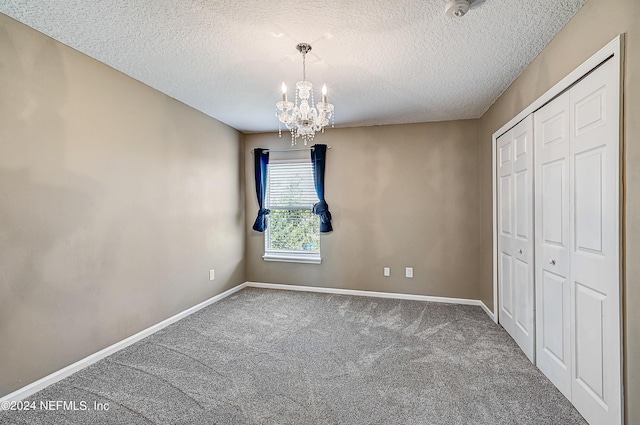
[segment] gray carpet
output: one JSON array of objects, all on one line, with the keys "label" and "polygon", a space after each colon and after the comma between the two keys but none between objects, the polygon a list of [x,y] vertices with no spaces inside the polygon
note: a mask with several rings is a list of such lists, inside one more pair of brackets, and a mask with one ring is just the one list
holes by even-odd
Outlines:
[{"label": "gray carpet", "polygon": [[[29,401],[76,401],[76,410],[67,409],[0,412],[0,424],[418,424],[537,424],[587,424],[555,387],[529,362],[506,332],[487,317],[480,307],[247,288],[31,396]],[[109,406],[109,411],[94,411],[94,401]]]}]

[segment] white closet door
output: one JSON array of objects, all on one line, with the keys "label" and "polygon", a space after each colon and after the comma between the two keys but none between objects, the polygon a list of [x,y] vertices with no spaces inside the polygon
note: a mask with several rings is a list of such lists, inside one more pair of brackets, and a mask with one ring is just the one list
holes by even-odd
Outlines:
[{"label": "white closet door", "polygon": [[610,60],[602,65],[570,90],[571,137],[570,148],[570,166],[571,256],[571,305],[572,349],[574,356],[572,371],[572,402],[591,425],[608,425],[622,423],[621,398],[621,351],[619,209],[619,76],[615,63]]},{"label": "white closet door", "polygon": [[513,258],[512,252],[513,226],[512,208],[513,202],[513,189],[512,185],[513,175],[513,131],[512,129],[497,139],[498,197],[498,274],[499,312],[499,322],[512,337],[514,332],[514,315]]},{"label": "white closet door", "polygon": [[499,290],[500,302],[499,321],[533,363],[535,356],[534,296],[533,207],[533,117],[529,116],[497,140],[498,148],[498,210]]},{"label": "white closet door", "polygon": [[536,263],[535,267],[536,311],[536,354],[537,366],[556,386],[567,398],[571,400],[571,322],[570,261],[569,186],[570,122],[570,93],[565,93],[538,111],[534,115],[535,153],[535,203],[536,207],[535,224],[535,241]]}]

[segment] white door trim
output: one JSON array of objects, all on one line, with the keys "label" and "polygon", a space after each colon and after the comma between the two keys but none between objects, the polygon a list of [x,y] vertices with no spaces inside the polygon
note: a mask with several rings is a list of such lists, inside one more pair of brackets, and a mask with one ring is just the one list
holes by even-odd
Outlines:
[{"label": "white door trim", "polygon": [[498,236],[497,231],[497,199],[496,186],[497,182],[496,167],[496,144],[497,138],[506,132],[529,115],[539,109],[554,98],[567,89],[611,56],[621,70],[623,59],[622,55],[624,42],[624,35],[620,34],[546,92],[504,125],[492,135],[492,171],[493,225],[493,306],[494,320],[498,323],[498,284],[497,275],[498,263],[497,240]]}]

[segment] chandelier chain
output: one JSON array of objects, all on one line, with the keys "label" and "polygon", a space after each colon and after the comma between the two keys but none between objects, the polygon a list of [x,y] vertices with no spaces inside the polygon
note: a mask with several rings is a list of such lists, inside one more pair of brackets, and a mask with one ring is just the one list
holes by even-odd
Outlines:
[{"label": "chandelier chain", "polygon": [[303,61],[303,81],[306,81],[306,52],[303,51],[302,53]]}]

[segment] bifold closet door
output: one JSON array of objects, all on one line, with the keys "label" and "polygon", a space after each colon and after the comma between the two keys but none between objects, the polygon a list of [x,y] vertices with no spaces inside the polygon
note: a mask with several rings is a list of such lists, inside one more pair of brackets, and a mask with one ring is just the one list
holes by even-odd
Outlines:
[{"label": "bifold closet door", "polygon": [[498,154],[498,279],[500,303],[499,322],[512,337],[532,362],[535,358],[534,300],[533,203],[533,117],[529,116],[497,139]]},{"label": "bifold closet door", "polygon": [[535,266],[536,292],[537,365],[574,405],[591,425],[616,425],[622,423],[621,382],[621,336],[619,179],[619,75],[614,61],[609,59],[563,94],[535,113],[536,162],[536,262]]},{"label": "bifold closet door", "polygon": [[571,332],[570,327],[571,315],[570,264],[569,186],[570,152],[570,96],[567,92],[554,100],[534,114],[535,154],[535,203],[536,207],[535,222],[535,244],[536,264],[535,268],[536,310],[536,352],[537,366],[567,398],[571,400]]},{"label": "bifold closet door", "polygon": [[570,209],[571,213],[570,230],[572,238],[571,255],[571,320],[573,363],[572,384],[572,402],[592,425],[609,425],[622,423],[621,400],[621,331],[619,191],[619,73],[612,59],[603,64],[570,90],[571,133],[570,148]]}]

